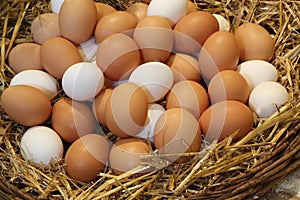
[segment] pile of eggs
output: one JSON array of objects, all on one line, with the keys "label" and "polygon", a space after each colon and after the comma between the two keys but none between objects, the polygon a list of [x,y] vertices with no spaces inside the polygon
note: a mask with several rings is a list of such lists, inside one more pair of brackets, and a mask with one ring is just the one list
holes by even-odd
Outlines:
[{"label": "pile of eggs", "polygon": [[[33,21],[31,27],[34,43],[25,43],[15,46],[11,51],[8,59],[10,67],[16,72],[8,88],[4,90],[1,99],[2,106],[12,120],[29,128],[22,137],[20,145],[22,157],[35,165],[46,165],[64,158],[66,171],[69,176],[77,180],[85,182],[95,180],[100,172],[105,171],[107,164],[117,175],[133,169],[141,163],[140,155],[148,154],[155,148],[159,154],[169,154],[165,158],[171,162],[184,163],[189,159],[181,155],[187,152],[199,152],[203,138],[207,141],[222,140],[238,130],[235,141],[241,139],[253,128],[254,120],[253,112],[260,118],[267,118],[277,111],[277,107],[288,102],[288,94],[285,88],[276,82],[278,76],[276,68],[268,62],[274,54],[274,42],[271,36],[262,26],[252,23],[246,23],[240,26],[232,33],[228,22],[223,16],[198,10],[192,2],[185,0],[155,0],[135,3],[125,11],[117,11],[111,6],[90,0],[71,0],[59,1],[51,0],[52,13],[41,14]],[[101,128],[105,127],[119,139],[113,143],[107,139]],[[45,126],[49,120],[51,125]]]}]

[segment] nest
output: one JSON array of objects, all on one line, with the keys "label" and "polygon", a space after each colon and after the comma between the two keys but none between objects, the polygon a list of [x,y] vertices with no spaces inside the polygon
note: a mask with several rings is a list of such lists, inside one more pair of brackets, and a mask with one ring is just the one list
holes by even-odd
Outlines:
[{"label": "nest", "polygon": [[[66,175],[62,161],[43,168],[36,168],[22,159],[19,148],[20,139],[26,128],[10,120],[0,106],[0,142],[0,164],[1,168],[0,177],[1,199],[136,199],[238,199],[253,199],[262,197],[273,188],[291,172],[300,166],[300,103],[299,99],[300,71],[299,60],[300,42],[300,6],[299,1],[287,0],[276,1],[268,0],[241,1],[221,0],[210,1],[206,0],[193,0],[199,9],[214,13],[221,14],[230,20],[233,31],[239,25],[245,22],[255,22],[266,28],[275,39],[276,43],[276,52],[271,62],[277,69],[279,73],[279,82],[288,89],[290,100],[286,105],[279,108],[277,113],[267,119],[256,119],[255,127],[245,138],[233,144],[230,137],[218,143],[216,142],[206,146],[198,153],[188,154],[192,159],[186,164],[172,164],[167,166],[164,159],[154,154],[143,158],[144,164],[129,172],[116,177],[109,168],[101,174],[97,182],[83,183],[73,180]],[[7,64],[7,56],[13,46],[20,43],[33,41],[30,32],[30,23],[38,15],[49,11],[48,1],[26,0],[9,0],[0,2],[0,24],[1,46],[0,79],[0,94],[8,85],[14,73]],[[102,0],[120,10],[134,2],[130,0]],[[132,175],[133,173],[147,168],[149,164],[154,165],[158,169],[138,177]]]}]

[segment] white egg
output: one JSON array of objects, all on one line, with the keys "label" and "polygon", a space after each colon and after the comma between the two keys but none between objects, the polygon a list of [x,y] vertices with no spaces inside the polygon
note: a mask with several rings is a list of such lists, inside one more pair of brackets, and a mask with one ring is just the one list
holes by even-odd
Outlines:
[{"label": "white egg", "polygon": [[222,31],[229,31],[230,29],[230,24],[228,20],[224,17],[221,15],[217,14],[213,14],[213,16],[217,19],[219,26],[219,30]]},{"label": "white egg", "polygon": [[65,0],[51,0],[50,3],[51,9],[53,13],[59,13],[61,7],[64,1]]},{"label": "white egg", "polygon": [[147,62],[137,67],[131,74],[129,78],[129,82],[132,82],[138,84],[142,86],[146,94],[148,102],[151,103],[155,102],[163,98],[168,92],[172,86],[174,81],[174,78],[172,70],[168,66],[163,63],[159,62]]},{"label": "white egg", "polygon": [[10,86],[19,85],[26,85],[35,87],[39,89],[44,93],[50,98],[51,97],[58,92],[58,83],[56,79],[49,74],[43,71],[39,70],[24,70],[15,75],[12,79],[10,83]]},{"label": "white egg", "polygon": [[55,131],[47,127],[43,126],[36,126],[28,129],[21,138],[21,142],[20,146],[21,150],[21,154],[25,160],[27,160],[35,164],[41,164],[46,165],[50,163],[51,161],[55,162],[62,158],[64,149],[63,144],[61,139]]},{"label": "white egg", "polygon": [[148,122],[144,129],[138,134],[134,136],[136,137],[141,137],[139,138],[149,139],[153,144],[154,140],[154,128],[156,123],[158,119],[165,111],[165,110],[163,106],[159,104],[154,103],[148,105],[148,112],[147,114],[148,118]]},{"label": "white egg", "polygon": [[271,81],[267,81],[260,84],[255,87],[250,94],[249,99],[249,107],[261,118],[268,118],[278,110],[277,107],[279,107],[287,103],[289,96],[287,91],[285,87],[284,87],[280,84],[276,82]]},{"label": "white egg", "polygon": [[176,24],[182,17],[186,15],[187,11],[188,4],[188,0],[172,0],[172,2],[169,1],[171,0],[151,0],[151,1],[149,4],[147,12],[147,16],[156,16],[154,15],[165,17],[172,21],[172,23]]},{"label": "white egg", "polygon": [[250,60],[248,61],[242,62],[242,63],[238,65],[237,70],[246,80],[251,90],[256,86],[261,83],[267,81],[276,81],[278,77],[278,73],[275,67],[270,63],[266,61],[260,60]]},{"label": "white egg", "polygon": [[62,87],[65,93],[71,98],[78,101],[85,101],[89,100],[94,97],[100,92],[103,87],[104,83],[104,77],[103,73],[99,68],[98,66],[93,63],[84,62],[80,62],[73,65],[66,70],[63,76],[62,81]]},{"label": "white egg", "polygon": [[99,45],[94,38],[95,37],[93,37],[88,40],[82,43],[77,47],[80,54],[83,59],[84,62],[92,62],[96,60],[96,53]]}]

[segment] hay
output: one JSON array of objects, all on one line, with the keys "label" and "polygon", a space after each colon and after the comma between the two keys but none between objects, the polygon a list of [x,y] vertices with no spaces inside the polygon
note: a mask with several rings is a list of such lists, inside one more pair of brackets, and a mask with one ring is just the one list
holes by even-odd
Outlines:
[{"label": "hay", "polygon": [[[205,199],[252,199],[261,197],[270,190],[292,171],[300,166],[300,103],[299,99],[300,73],[299,59],[300,47],[300,2],[291,0],[269,1],[248,0],[236,1],[228,0],[202,1],[194,0],[199,9],[221,14],[231,21],[233,31],[238,25],[247,21],[261,24],[274,36],[276,43],[276,52],[271,61],[280,74],[279,81],[289,91],[290,101],[269,119],[257,119],[256,128],[240,141],[233,144],[230,137],[219,143],[214,143],[198,152],[185,155],[192,157],[189,163],[180,165],[167,165],[166,159],[155,154],[143,157],[144,165],[138,167],[130,172],[115,177],[110,169],[100,174],[100,179],[92,183],[82,183],[71,179],[64,173],[63,160],[48,167],[38,168],[30,165],[22,159],[18,148],[22,134],[27,129],[10,120],[0,106],[0,142],[0,164],[1,168],[0,177],[1,199],[21,198],[26,199],[132,199],[166,199],[170,198]],[[48,1],[24,0],[1,1],[0,8],[1,61],[0,66],[0,95],[8,85],[14,73],[7,64],[7,57],[9,52],[15,44],[32,41],[29,28],[31,21],[38,15],[49,11]],[[123,10],[134,1],[129,0],[123,1],[104,0],[104,2]],[[141,171],[146,168],[148,164],[157,167],[157,170],[139,177],[131,176],[133,172]]]}]

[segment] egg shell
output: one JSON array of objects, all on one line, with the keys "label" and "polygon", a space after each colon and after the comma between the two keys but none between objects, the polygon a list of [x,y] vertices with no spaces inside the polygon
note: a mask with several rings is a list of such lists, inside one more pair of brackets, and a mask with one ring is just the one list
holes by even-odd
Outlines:
[{"label": "egg shell", "polygon": [[33,43],[21,43],[12,48],[12,49],[9,54],[8,59],[9,65],[13,70],[14,72],[18,73],[24,70],[32,69],[36,69],[40,70],[44,68],[42,66],[40,57],[41,45]]},{"label": "egg shell", "polygon": [[110,144],[107,139],[100,135],[92,133],[94,134],[89,134],[81,137],[74,141],[69,148],[66,153],[65,158],[65,168],[68,175],[72,178],[79,181],[86,182],[92,181],[97,179],[100,172],[104,172],[107,163],[110,149]]},{"label": "egg shell", "polygon": [[61,36],[59,27],[58,18],[58,14],[54,13],[44,13],[39,15],[32,21],[30,29],[33,37],[34,41],[40,44],[41,44],[51,37],[56,37]]},{"label": "egg shell", "polygon": [[207,38],[213,33],[219,30],[219,26],[217,21],[215,17],[211,14],[207,12],[203,11],[196,11],[186,15],[178,21],[174,28],[175,33],[175,49],[179,52],[189,54],[194,54],[200,51],[201,46],[202,46]]},{"label": "egg shell", "polygon": [[104,89],[96,96],[94,101],[93,104],[93,113],[95,117],[100,124],[104,126],[106,126],[105,115],[105,109],[107,106],[107,102],[112,93],[112,89],[108,88],[107,88],[105,89]]},{"label": "egg shell", "polygon": [[104,77],[102,72],[97,65],[87,62],[81,62],[73,65],[68,68],[65,72],[62,79],[62,87],[65,93],[71,98],[78,101],[86,101],[92,98],[93,98],[100,92],[104,85]]},{"label": "egg shell", "polygon": [[199,55],[199,66],[201,74],[206,78],[210,80],[214,75],[221,71],[226,70],[235,70],[237,67],[239,59],[239,47],[237,42],[233,34],[229,32],[225,31],[217,31],[210,36],[204,43]]},{"label": "egg shell", "polygon": [[199,151],[201,144],[201,131],[197,120],[190,112],[185,109],[181,108],[172,108],[165,111],[159,118],[156,123],[154,131],[154,144],[157,149],[161,155],[166,154],[179,154],[175,156],[168,156],[165,158],[171,162],[179,163],[183,163],[189,160],[189,157],[180,156],[184,153],[191,152],[195,152]]},{"label": "egg shell", "polygon": [[149,4],[151,1],[152,0],[141,0],[141,2]]},{"label": "egg shell", "polygon": [[74,44],[68,40],[64,38],[60,37],[52,37],[54,38],[50,38],[43,43],[41,47],[41,61],[42,65],[48,73],[57,78],[60,79],[62,78],[65,71],[72,65],[76,63],[82,62],[82,59],[78,50]]},{"label": "egg shell", "polygon": [[[145,62],[155,61],[159,61],[163,62],[167,60],[173,48],[174,41],[174,37],[172,29],[168,22],[164,18],[157,16],[148,16],[140,21],[137,25],[134,31],[133,36],[134,41],[138,44],[141,52],[142,60]],[[156,36],[159,35],[159,37]]]},{"label": "egg shell", "polygon": [[95,2],[95,4],[97,12],[97,22],[105,15],[111,13],[111,12],[115,12],[116,10],[115,8],[107,4],[100,2]]},{"label": "egg shell", "polygon": [[53,13],[57,13],[58,14],[62,5],[64,1],[65,0],[50,0],[50,4],[51,10]]},{"label": "egg shell", "polygon": [[97,10],[95,4],[92,0],[65,0],[61,7],[59,14],[59,26],[62,36],[70,40],[76,44],[79,44],[89,39],[93,33],[95,26],[97,22]]},{"label": "egg shell", "polygon": [[187,3],[188,7],[187,10],[187,14],[193,12],[198,11],[197,5],[193,2],[189,0],[188,1],[188,5]]},{"label": "egg shell", "polygon": [[196,82],[200,82],[201,81],[201,77],[200,73],[198,60],[191,56],[186,54],[176,53],[172,53],[166,62],[167,65],[172,69],[174,77],[174,84],[181,81],[186,80],[191,80]]},{"label": "egg shell", "polygon": [[80,137],[93,132],[96,128],[96,123],[95,119],[91,110],[85,103],[76,101],[66,97],[64,97],[55,102],[51,118],[53,128],[60,136],[63,140],[69,143],[73,142]]},{"label": "egg shell", "polygon": [[172,26],[178,22],[182,17],[186,15],[187,11],[187,0],[173,0],[171,5],[169,1],[170,0],[152,0],[149,4],[147,15],[148,16],[161,16],[167,18]]},{"label": "egg shell", "polygon": [[134,83],[127,82],[129,83],[124,83],[120,85],[113,89],[112,93],[107,102],[107,106],[105,110],[105,118],[106,124],[110,131],[114,134],[118,136],[123,138],[135,135],[142,131],[147,119],[148,104],[147,99],[141,87]]},{"label": "egg shell", "polygon": [[263,118],[267,118],[269,117],[277,111],[278,111],[278,108],[288,102],[289,96],[287,91],[285,87],[280,84],[276,82],[271,81],[268,81],[261,83],[258,85],[251,91],[249,99],[249,105],[252,110],[256,113],[258,117]]},{"label": "egg shell", "polygon": [[174,78],[173,77],[173,73],[171,69],[166,65],[164,63],[158,62],[147,62],[137,67],[131,74],[129,78],[129,82],[135,83],[141,86],[145,93],[148,101],[150,103],[157,102],[157,101],[162,99],[168,92],[172,86]]},{"label": "egg shell", "polygon": [[204,111],[200,118],[199,122],[201,129],[206,141],[211,142],[215,140],[221,141],[235,132],[239,131],[237,135],[232,140],[237,141],[244,137],[250,130],[251,132],[254,122],[254,118],[252,112],[249,107],[242,103],[237,101],[231,100],[227,100],[229,101],[224,101],[214,104]]},{"label": "egg shell", "polygon": [[171,89],[171,90],[167,96],[166,101],[166,107],[167,109],[174,108],[183,108],[187,110],[193,114],[196,119],[199,119],[200,115],[206,110],[209,105],[209,99],[206,91],[203,86],[202,87],[199,83],[192,81],[187,80],[176,83]]},{"label": "egg shell", "polygon": [[210,103],[214,104],[221,101],[230,100],[234,100],[239,101],[246,104],[248,102],[248,98],[250,93],[250,89],[247,82],[243,76],[239,73],[235,71],[231,70],[224,70],[215,75],[211,80],[208,86],[208,92],[210,99]]},{"label": "egg shell", "polygon": [[47,165],[52,162],[56,162],[60,160],[63,156],[64,149],[63,144],[60,138],[56,132],[49,127],[41,126],[35,126],[26,130],[21,139],[20,145],[21,153],[22,157],[26,160],[33,164],[38,166],[42,165]]},{"label": "egg shell", "polygon": [[246,80],[251,90],[260,83],[268,81],[276,81],[278,78],[278,72],[276,68],[270,63],[266,61],[260,60],[251,60],[240,63],[237,67],[237,70]]},{"label": "egg shell", "polygon": [[140,56],[139,49],[133,39],[124,34],[118,33],[109,37],[100,43],[96,55],[96,62],[106,77],[111,80],[115,81],[122,80],[128,78],[130,74],[140,63]]},{"label": "egg shell", "polygon": [[25,70],[17,74],[11,79],[10,86],[19,85],[26,85],[35,87],[40,90],[50,98],[58,92],[58,83],[56,79],[47,73],[43,71],[39,70]]},{"label": "egg shell", "polygon": [[41,124],[45,122],[49,118],[52,109],[50,100],[48,98],[43,92],[36,88],[31,86],[23,85],[16,85],[7,88],[3,92],[1,98],[1,102],[4,110],[12,120],[22,125],[27,126],[33,126]]},{"label": "egg shell", "polygon": [[134,3],[127,8],[126,11],[136,17],[136,18],[138,22],[140,21],[147,16],[148,4],[140,2],[135,2],[137,3]]},{"label": "egg shell", "polygon": [[223,16],[219,14],[213,14],[213,16],[217,19],[219,26],[219,31],[230,31],[230,24],[228,20]]},{"label": "egg shell", "polygon": [[268,61],[273,57],[275,49],[275,43],[273,39],[266,29],[260,25],[255,23],[245,23],[237,28],[234,33],[235,36],[239,46],[240,52],[240,60],[242,61],[255,60],[263,60]]},{"label": "egg shell", "polygon": [[80,54],[84,62],[92,62],[96,60],[96,54],[99,44],[95,41],[94,37],[91,37],[90,39],[84,42],[79,44],[77,47]]}]

